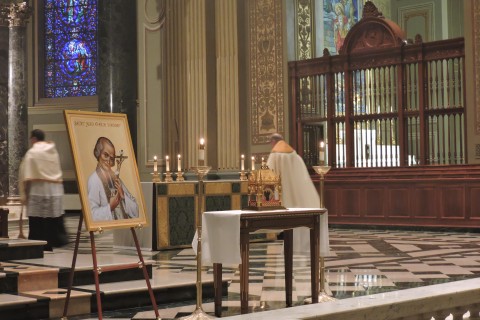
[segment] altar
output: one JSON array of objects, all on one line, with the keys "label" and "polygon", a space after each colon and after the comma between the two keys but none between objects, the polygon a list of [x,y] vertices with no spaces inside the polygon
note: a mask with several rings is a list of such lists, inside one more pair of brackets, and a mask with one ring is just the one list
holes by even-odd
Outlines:
[{"label": "altar", "polygon": [[[289,208],[291,209],[257,211],[245,210],[235,210],[204,212],[202,218],[202,262],[214,264],[215,310],[215,314],[220,317],[221,311],[221,302],[222,264],[240,264],[240,286],[241,312],[246,313],[248,309],[249,257],[249,235],[260,230],[274,230],[279,231],[284,230],[285,288],[286,286],[286,306],[292,306],[292,286],[293,252],[309,254],[311,259],[311,278],[312,302],[318,302],[319,282],[319,257],[329,255],[328,215],[326,209],[314,208]],[[296,246],[306,230],[305,227],[309,229],[310,246],[305,247]],[[294,227],[298,232],[294,241],[293,232]],[[193,245],[196,250],[195,239]]]},{"label": "altar", "polygon": [[[163,183],[142,182],[141,185],[146,205],[147,226],[136,231],[140,246],[142,250],[151,251],[184,248],[189,248],[195,233],[198,191],[198,181],[194,180]],[[240,209],[247,206],[248,196],[247,181],[221,179],[223,180],[204,180],[205,191],[203,208],[207,211],[215,211]],[[124,249],[136,249],[129,229],[114,229],[113,233],[114,239],[114,247]],[[265,239],[265,234],[255,236],[261,239]]]}]

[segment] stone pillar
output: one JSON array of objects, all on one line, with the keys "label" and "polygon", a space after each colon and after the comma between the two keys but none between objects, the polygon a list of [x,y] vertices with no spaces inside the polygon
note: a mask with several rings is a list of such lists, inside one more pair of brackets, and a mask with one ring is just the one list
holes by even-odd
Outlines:
[{"label": "stone pillar", "polygon": [[8,25],[8,21],[9,5],[0,3],[0,205],[5,203],[8,193],[8,134],[7,136],[8,128],[8,79],[8,36],[9,32]]},{"label": "stone pillar", "polygon": [[31,13],[31,9],[26,2],[16,4],[10,4],[10,10],[8,14],[9,26],[9,50],[8,63],[10,71],[8,85],[8,146],[9,186],[8,205],[12,205],[19,204],[18,173],[20,163],[28,147],[28,118],[27,95],[27,68],[26,41],[26,23]]},{"label": "stone pillar", "polygon": [[113,113],[122,113],[127,115],[130,132],[134,149],[136,152],[137,136],[137,50],[136,25],[136,1],[126,0],[98,0],[98,60],[97,83],[97,91],[99,107],[99,111]]}]

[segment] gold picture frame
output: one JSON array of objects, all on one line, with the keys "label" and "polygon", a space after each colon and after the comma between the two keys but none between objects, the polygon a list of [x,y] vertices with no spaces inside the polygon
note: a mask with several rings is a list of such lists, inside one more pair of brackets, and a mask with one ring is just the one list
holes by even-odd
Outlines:
[{"label": "gold picture frame", "polygon": [[73,157],[84,220],[88,231],[99,231],[106,229],[137,227],[147,226],[146,208],[139,177],[137,163],[135,157],[126,115],[122,114],[66,110],[64,112]]}]

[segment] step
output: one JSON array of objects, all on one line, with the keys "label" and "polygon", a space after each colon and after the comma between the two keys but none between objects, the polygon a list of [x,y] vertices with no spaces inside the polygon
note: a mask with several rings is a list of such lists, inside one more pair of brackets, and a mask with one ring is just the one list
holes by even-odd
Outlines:
[{"label": "step", "polygon": [[7,238],[0,238],[0,261],[19,260],[25,259],[29,259],[42,258],[44,255],[44,247],[47,243],[46,241],[36,240],[21,239]]},{"label": "step", "polygon": [[3,273],[6,274],[6,278],[10,280],[8,284],[0,282],[0,291],[7,293],[21,293],[29,291],[40,290],[54,289],[58,288],[58,277],[59,269],[57,268],[46,267],[2,262],[0,267]]}]

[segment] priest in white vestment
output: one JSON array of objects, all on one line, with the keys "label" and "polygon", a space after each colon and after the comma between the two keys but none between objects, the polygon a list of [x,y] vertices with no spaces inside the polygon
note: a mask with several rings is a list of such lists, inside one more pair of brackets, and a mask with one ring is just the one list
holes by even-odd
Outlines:
[{"label": "priest in white vestment", "polygon": [[[282,205],[288,208],[320,208],[320,200],[319,195],[313,183],[303,160],[289,144],[284,140],[282,135],[276,133],[271,136],[272,149],[267,162],[268,167],[280,176],[282,189]],[[310,234],[308,228],[295,228],[293,234],[293,245],[294,253],[299,253],[304,254],[309,253],[310,243]],[[325,238],[321,236],[323,241],[328,241],[328,234]],[[323,252],[322,257],[329,252]],[[327,219],[322,220],[327,222]]]},{"label": "priest in white vestment", "polygon": [[68,241],[64,225],[63,217],[64,213],[63,202],[64,191],[63,186],[62,171],[60,163],[60,158],[54,143],[51,141],[45,141],[45,134],[41,129],[36,129],[31,132],[30,140],[32,145],[25,155],[20,165],[19,172],[19,191],[22,203],[26,205],[26,214],[29,219],[29,239],[36,240],[44,240],[48,242],[44,249],[50,251],[54,247],[64,246]]}]

